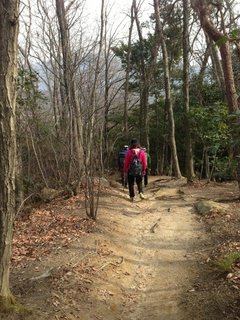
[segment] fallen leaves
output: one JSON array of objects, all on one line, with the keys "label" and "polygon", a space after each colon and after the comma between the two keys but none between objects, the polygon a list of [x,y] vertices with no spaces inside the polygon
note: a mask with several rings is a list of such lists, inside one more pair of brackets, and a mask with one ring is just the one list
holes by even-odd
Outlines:
[{"label": "fallen leaves", "polygon": [[[21,267],[30,261],[39,260],[44,256],[48,255],[51,251],[56,250],[62,247],[68,247],[70,243],[76,241],[79,237],[91,232],[95,225],[95,221],[85,218],[85,212],[77,214],[72,214],[72,212],[75,212],[79,210],[79,197],[74,197],[64,201],[62,200],[58,202],[56,201],[39,208],[33,209],[31,214],[28,219],[24,219],[16,221],[15,229],[15,233],[13,241],[13,251],[12,262],[15,267]],[[71,214],[66,212],[66,207],[71,210]]]}]

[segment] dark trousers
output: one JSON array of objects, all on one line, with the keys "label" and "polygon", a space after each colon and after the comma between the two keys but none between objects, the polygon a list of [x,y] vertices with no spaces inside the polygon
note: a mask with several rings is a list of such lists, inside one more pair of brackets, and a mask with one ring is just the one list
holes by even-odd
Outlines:
[{"label": "dark trousers", "polygon": [[134,177],[135,176],[128,175],[128,181],[129,193],[130,197],[134,197],[135,196],[134,187],[134,182],[136,181],[137,186],[139,194],[140,193],[144,192],[143,191],[142,182],[142,176],[138,176]]},{"label": "dark trousers", "polygon": [[122,168],[121,173],[121,181],[122,187],[123,185],[126,189],[127,185],[127,180],[125,178],[124,173]]},{"label": "dark trousers", "polygon": [[148,184],[148,169],[147,167],[144,177],[144,185],[147,186]]}]

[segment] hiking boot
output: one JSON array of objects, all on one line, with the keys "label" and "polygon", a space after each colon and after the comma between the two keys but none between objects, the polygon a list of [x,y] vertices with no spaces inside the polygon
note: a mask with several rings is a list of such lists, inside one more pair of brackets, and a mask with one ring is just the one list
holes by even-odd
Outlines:
[{"label": "hiking boot", "polygon": [[130,202],[133,202],[134,201],[134,197],[130,197]]},{"label": "hiking boot", "polygon": [[144,195],[142,194],[144,193],[140,193],[140,197],[141,199],[145,199]]}]

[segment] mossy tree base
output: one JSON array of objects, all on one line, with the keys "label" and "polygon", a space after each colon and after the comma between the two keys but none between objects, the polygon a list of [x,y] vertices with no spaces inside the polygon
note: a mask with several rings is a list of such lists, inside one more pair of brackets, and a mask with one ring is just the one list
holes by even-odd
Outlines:
[{"label": "mossy tree base", "polygon": [[16,301],[16,300],[13,295],[10,294],[9,296],[0,296],[0,312],[3,313],[9,313],[24,314],[28,314],[32,313],[25,307]]}]

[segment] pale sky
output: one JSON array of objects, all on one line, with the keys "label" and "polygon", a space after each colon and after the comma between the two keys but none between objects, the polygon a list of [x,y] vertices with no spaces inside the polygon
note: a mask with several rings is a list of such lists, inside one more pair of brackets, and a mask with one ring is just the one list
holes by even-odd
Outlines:
[{"label": "pale sky", "polygon": [[[130,23],[130,18],[126,16],[129,15],[132,2],[132,0],[105,0],[105,8],[106,6],[109,13],[108,20],[108,26],[113,24],[113,28],[118,28],[118,34],[122,34],[124,38],[124,36],[128,37],[128,31]],[[100,17],[102,0],[86,0],[85,12],[88,12],[90,23],[92,23],[91,27],[94,29],[94,24],[100,21]],[[145,22],[148,18],[150,14],[153,10],[152,7],[153,0],[141,0],[141,7],[139,16],[140,22]],[[137,4],[138,4],[140,0],[137,0]]]},{"label": "pale sky", "polygon": [[[109,7],[110,9],[112,6],[112,13],[119,15],[119,16],[124,15],[124,12],[129,12],[132,2],[132,0],[105,0],[105,5]],[[86,4],[88,8],[88,10],[92,11],[93,15],[99,13],[100,15],[101,2],[103,1],[99,0],[86,0]],[[153,0],[141,0],[142,5],[141,6],[143,9],[144,10],[148,9],[153,2]],[[139,2],[138,0],[137,3]]]}]

